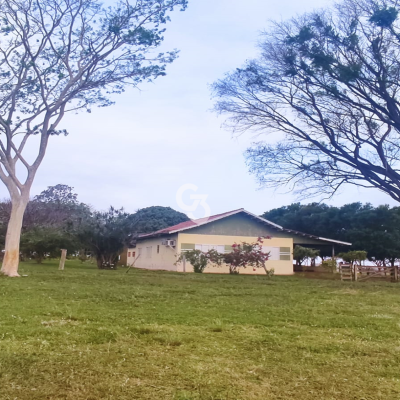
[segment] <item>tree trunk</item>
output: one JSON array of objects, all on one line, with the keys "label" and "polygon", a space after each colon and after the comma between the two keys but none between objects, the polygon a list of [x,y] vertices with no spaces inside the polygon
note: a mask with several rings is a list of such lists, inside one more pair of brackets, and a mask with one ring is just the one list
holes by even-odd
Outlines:
[{"label": "tree trunk", "polygon": [[5,244],[5,253],[1,271],[2,274],[11,277],[19,277],[18,271],[20,251],[19,252],[22,223],[24,214],[28,201],[22,197],[12,199],[12,208],[10,218],[7,229]]}]

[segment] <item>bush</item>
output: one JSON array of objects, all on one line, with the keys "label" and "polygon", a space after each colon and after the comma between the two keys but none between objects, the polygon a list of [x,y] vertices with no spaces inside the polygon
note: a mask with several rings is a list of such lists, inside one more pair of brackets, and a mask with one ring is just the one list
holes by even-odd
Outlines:
[{"label": "bush", "polygon": [[328,271],[332,273],[335,273],[337,270],[337,263],[335,259],[331,259],[327,260],[323,260],[321,264],[321,267]]},{"label": "bush", "polygon": [[269,270],[265,268],[266,275],[268,279],[271,279],[274,275],[275,271],[274,268],[269,269]]},{"label": "bush", "polygon": [[178,258],[177,263],[182,262],[184,259],[189,262],[193,266],[195,274],[196,273],[203,273],[203,272],[207,265],[209,261],[209,258],[207,257],[207,253],[203,253],[202,251],[198,250],[188,250],[181,254]]}]

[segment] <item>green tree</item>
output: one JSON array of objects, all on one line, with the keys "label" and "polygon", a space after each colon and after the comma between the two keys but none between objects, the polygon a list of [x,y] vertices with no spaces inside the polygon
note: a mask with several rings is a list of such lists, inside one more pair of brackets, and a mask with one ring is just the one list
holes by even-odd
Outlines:
[{"label": "green tree", "polygon": [[[70,253],[72,249],[70,245],[62,245],[62,241],[70,243],[80,225],[90,217],[92,211],[89,206],[78,202],[77,198],[77,194],[73,192],[73,188],[66,185],[57,185],[48,188],[29,202],[25,212],[22,226],[21,249],[22,254],[28,257],[35,251],[33,246],[43,246],[42,240],[49,237],[49,248],[53,248],[51,244],[58,240],[61,240],[59,248],[67,248]],[[12,205],[10,200],[5,200],[0,203],[0,244],[4,247],[7,227],[11,213]],[[50,253],[50,250],[45,250],[44,253]],[[40,257],[36,259],[42,259],[45,257]],[[37,250],[37,255],[41,252]],[[77,242],[74,238],[73,243]]]},{"label": "green tree", "polygon": [[229,74],[213,86],[217,99],[216,110],[228,116],[227,125],[237,132],[249,130],[257,131],[259,139],[262,133],[275,135],[272,138],[258,141],[246,152],[250,171],[256,175],[261,185],[277,187],[287,185],[301,193],[302,197],[312,195],[334,195],[343,184],[377,188],[400,202],[400,161],[398,156],[400,149],[400,106],[398,95],[400,88],[400,33],[399,4],[397,0],[343,0],[331,8],[299,16],[284,22],[276,22],[262,37],[260,45],[261,56]]},{"label": "green tree", "polygon": [[131,240],[136,220],[132,215],[127,213],[122,209],[116,209],[111,207],[106,212],[93,212],[92,216],[86,223],[82,225],[77,234],[79,241],[95,255],[98,268],[102,269],[107,268],[116,268],[118,257],[126,244]]},{"label": "green tree", "polygon": [[339,253],[341,254],[337,255],[345,261],[352,264],[352,265],[357,264],[361,266],[361,262],[367,259],[367,251],[354,250],[352,251],[347,252],[343,253]]},{"label": "green tree", "polygon": [[350,226],[346,232],[346,239],[352,243],[352,250],[360,249],[365,250],[368,254],[368,259],[375,262],[378,265],[384,265],[389,264],[393,266],[396,260],[400,258],[400,207],[391,208],[386,205],[374,208],[370,205],[366,205],[358,210],[358,212],[348,216],[351,222]]},{"label": "green tree", "polygon": [[28,204],[24,217],[22,229],[24,231],[34,226],[43,226],[56,228],[70,231],[78,228],[86,219],[90,217],[91,212],[91,208],[87,205],[78,201],[78,195],[73,192],[73,188],[66,185],[58,184],[59,185],[49,187],[36,196]]},{"label": "green tree", "polygon": [[[112,104],[111,95],[123,92],[127,86],[137,87],[142,81],[148,81],[164,75],[166,65],[176,59],[177,51],[158,53],[154,51],[163,41],[164,24],[169,20],[168,13],[177,8],[186,9],[186,0],[156,0],[134,1],[114,0],[109,8],[97,0],[0,0],[0,162],[0,178],[9,191],[12,205],[6,238],[5,255],[1,273],[10,276],[18,276],[19,246],[23,216],[29,199],[31,187],[38,169],[45,155],[50,137],[68,134],[60,125],[66,113],[81,110],[91,111],[94,106],[104,107]],[[29,152],[29,159],[25,154],[25,145],[32,140],[36,136],[38,143],[36,155]]]},{"label": "green tree", "polygon": [[[400,258],[400,207],[390,207],[386,205],[375,207],[368,203],[364,204],[357,202],[338,207],[314,203],[303,205],[298,203],[272,210],[264,213],[263,217],[287,228],[301,231],[322,237],[326,237],[352,243],[352,250],[361,249],[367,251],[369,260],[381,265],[389,264],[394,265],[395,261]],[[321,257],[330,256],[332,250],[321,248]],[[347,251],[348,247],[336,245],[337,251]]]},{"label": "green tree", "polygon": [[59,230],[57,229],[46,227],[35,227],[22,234],[21,239],[21,252],[24,257],[33,258],[40,264],[45,258],[52,258],[59,257],[61,249],[67,249],[68,253],[72,253],[79,249],[79,244],[76,240],[75,236]]},{"label": "green tree", "polygon": [[169,207],[155,206],[144,208],[138,210],[134,215],[135,221],[135,232],[140,233],[148,233],[163,229],[183,222],[190,221],[186,214],[176,211]]},{"label": "green tree", "polygon": [[319,256],[319,250],[311,249],[312,248],[307,248],[297,245],[295,247],[293,251],[293,259],[296,260],[296,264],[298,267],[302,267],[303,262],[308,259],[314,259]]},{"label": "green tree", "polygon": [[44,203],[60,204],[65,205],[78,205],[77,194],[73,192],[73,188],[67,185],[62,184],[58,184],[54,186],[50,186],[45,190],[38,195],[34,197],[33,201]]},{"label": "green tree", "polygon": [[312,203],[303,205],[299,203],[295,203],[290,205],[271,210],[263,214],[261,216],[286,228],[295,230],[323,237],[337,238],[340,234],[341,226],[338,216],[339,209],[338,208],[319,203]]}]

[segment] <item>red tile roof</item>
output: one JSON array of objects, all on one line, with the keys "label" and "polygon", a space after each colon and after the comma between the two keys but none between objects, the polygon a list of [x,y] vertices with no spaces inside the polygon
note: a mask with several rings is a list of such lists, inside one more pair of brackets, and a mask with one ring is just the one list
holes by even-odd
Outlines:
[{"label": "red tile roof", "polygon": [[214,221],[240,212],[244,211],[244,209],[238,209],[232,211],[219,214],[194,220],[183,222],[173,226],[156,231],[151,233],[139,235],[139,237],[156,236],[154,235],[168,234],[172,232],[183,230],[191,228],[202,225],[205,223]]},{"label": "red tile roof", "polygon": [[253,214],[241,208],[236,210],[199,219],[187,221],[182,223],[147,234],[139,235],[139,239],[142,238],[158,236],[160,235],[173,233],[203,225],[226,217],[240,213],[244,213],[251,217],[271,226],[280,231],[292,234],[303,236],[322,241],[341,244],[346,245],[351,245],[351,243],[343,242],[331,239],[324,238],[288,229],[283,228],[283,227],[263,218]]}]

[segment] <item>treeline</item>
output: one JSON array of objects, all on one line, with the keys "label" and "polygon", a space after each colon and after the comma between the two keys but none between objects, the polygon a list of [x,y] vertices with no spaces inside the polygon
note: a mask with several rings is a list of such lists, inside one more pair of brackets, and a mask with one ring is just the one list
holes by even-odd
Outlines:
[{"label": "treeline", "polygon": [[[352,243],[351,247],[338,248],[338,251],[359,250],[366,251],[368,259],[379,265],[390,265],[400,258],[400,207],[390,207],[386,205],[375,207],[368,203],[364,204],[357,202],[338,207],[315,203],[304,205],[297,203],[274,209],[264,213],[263,217],[284,227],[318,236]],[[321,254],[322,256],[330,254]]]},{"label": "treeline", "polygon": [[[125,246],[131,245],[138,234],[150,232],[189,220],[187,216],[168,207],[155,206],[141,209],[134,213],[128,213],[121,209],[111,207],[106,211],[96,211],[90,206],[78,201],[78,195],[73,192],[73,188],[66,185],[59,184],[48,188],[30,201],[24,216],[20,250],[21,258],[31,258],[40,263],[47,258],[59,257],[61,249],[67,249],[69,255],[74,254],[85,260],[87,253],[93,254],[99,268],[107,268],[116,264],[119,255]],[[11,211],[11,202],[7,200],[0,202],[0,242],[4,246],[7,227]]]}]

